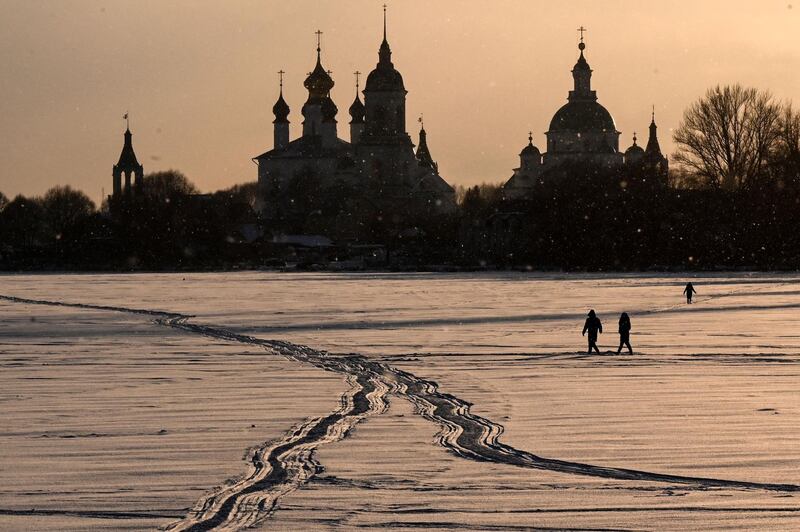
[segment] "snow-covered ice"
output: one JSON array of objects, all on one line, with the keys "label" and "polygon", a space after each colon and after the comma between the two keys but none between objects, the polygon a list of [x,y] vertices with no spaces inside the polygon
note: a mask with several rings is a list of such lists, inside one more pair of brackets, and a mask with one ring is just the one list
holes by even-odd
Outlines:
[{"label": "snow-covered ice", "polygon": [[[0,275],[0,295],[18,299],[0,299],[0,529],[121,529],[261,526],[276,529],[389,527],[508,530],[529,527],[616,529],[800,529],[800,313],[800,276],[786,274],[628,275],[503,274],[285,274],[246,272],[230,274]],[[604,323],[600,355],[587,356],[580,332],[587,309],[595,308]],[[632,315],[634,356],[616,355],[616,320],[622,310]],[[689,307],[681,296],[685,281],[692,280],[700,294]],[[34,301],[60,302],[78,306],[41,305]],[[233,492],[235,509],[224,506]]]}]

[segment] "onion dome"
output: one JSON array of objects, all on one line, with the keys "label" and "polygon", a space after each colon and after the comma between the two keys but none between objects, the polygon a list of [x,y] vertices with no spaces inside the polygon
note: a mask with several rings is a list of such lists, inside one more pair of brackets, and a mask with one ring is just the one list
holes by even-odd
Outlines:
[{"label": "onion dome", "polygon": [[322,121],[327,122],[335,121],[335,117],[338,111],[337,107],[331,98],[327,97],[321,101]]},{"label": "onion dome", "polygon": [[538,148],[532,144],[532,131],[529,135],[529,144],[523,148],[519,155],[522,157],[534,156],[537,157],[541,155]]},{"label": "onion dome", "polygon": [[274,123],[284,123],[288,122],[288,116],[290,113],[290,109],[288,105],[284,99],[281,91],[279,97],[272,109],[273,113],[275,117]]},{"label": "onion dome", "polygon": [[405,91],[402,75],[395,69],[391,59],[391,50],[386,37],[386,12],[384,7],[384,29],[383,40],[379,49],[379,61],[375,69],[368,75],[365,87],[365,91]]},{"label": "onion dome", "polygon": [[632,162],[641,159],[645,154],[645,150],[637,144],[637,138],[634,132],[633,139],[633,143],[625,152],[625,158],[626,162]]},{"label": "onion dome", "polygon": [[361,101],[357,93],[355,98],[352,104],[349,109],[349,113],[351,116],[351,123],[355,124],[364,122],[365,114],[365,107]]},{"label": "onion dome", "polygon": [[334,81],[325,69],[322,67],[320,54],[321,50],[318,44],[317,51],[317,60],[315,68],[308,76],[304,82],[304,86],[309,92],[309,97],[324,97],[328,96],[330,91],[334,85]]}]

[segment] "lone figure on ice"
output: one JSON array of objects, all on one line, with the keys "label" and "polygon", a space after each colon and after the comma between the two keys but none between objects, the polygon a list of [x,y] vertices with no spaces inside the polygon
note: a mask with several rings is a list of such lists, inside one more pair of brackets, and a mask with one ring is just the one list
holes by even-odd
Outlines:
[{"label": "lone figure on ice", "polygon": [[691,304],[692,302],[692,298],[694,293],[697,293],[693,286],[692,282],[688,282],[685,288],[684,293],[686,296],[687,300],[687,304]]},{"label": "lone figure on ice", "polygon": [[589,311],[583,330],[582,335],[585,336],[588,330],[589,335],[588,338],[588,354],[591,354],[593,348],[599,355],[599,350],[596,343],[598,335],[598,333],[602,333],[602,325],[600,320],[596,315],[595,311],[593,309]]},{"label": "lone figure on ice", "polygon": [[626,345],[629,351],[629,354],[633,354],[632,348],[630,342],[631,321],[627,313],[623,312],[620,317],[619,322],[619,329],[620,341],[617,353],[618,355],[621,352],[623,345]]}]

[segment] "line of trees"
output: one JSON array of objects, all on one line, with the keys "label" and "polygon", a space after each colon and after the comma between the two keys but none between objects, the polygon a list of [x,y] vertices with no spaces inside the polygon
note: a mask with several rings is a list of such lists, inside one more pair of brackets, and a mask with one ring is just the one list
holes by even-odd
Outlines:
[{"label": "line of trees", "polygon": [[0,270],[50,270],[81,269],[104,270],[140,269],[223,268],[237,261],[249,261],[248,252],[241,252],[241,226],[256,221],[255,211],[256,183],[239,185],[211,194],[199,194],[196,187],[180,172],[171,170],[146,174],[141,192],[132,198],[105,199],[99,209],[86,194],[67,186],[55,186],[39,197],[16,196],[12,201],[0,192]]},{"label": "line of trees", "polygon": [[[185,176],[174,171],[145,175],[143,191],[130,202],[96,205],[84,194],[67,186],[56,186],[40,197],[9,199],[0,192],[0,269],[155,269],[256,267],[276,263],[280,251],[268,245],[274,233],[309,232],[385,247],[389,258],[385,266],[411,268],[447,264],[463,268],[504,267],[539,269],[622,270],[661,269],[800,269],[800,114],[789,104],[776,100],[770,93],[736,85],[713,88],[687,108],[674,136],[677,149],[668,178],[644,167],[611,169],[582,164],[559,168],[559,177],[545,181],[527,199],[507,200],[500,185],[489,184],[457,190],[458,210],[451,214],[433,214],[396,204],[393,210],[360,201],[352,191],[320,192],[305,181],[297,195],[309,208],[296,207],[279,225],[269,226],[261,219],[257,184],[243,184],[212,194],[201,194]],[[244,227],[259,228],[260,238],[244,237]],[[343,256],[341,247],[319,260],[334,260]]]}]

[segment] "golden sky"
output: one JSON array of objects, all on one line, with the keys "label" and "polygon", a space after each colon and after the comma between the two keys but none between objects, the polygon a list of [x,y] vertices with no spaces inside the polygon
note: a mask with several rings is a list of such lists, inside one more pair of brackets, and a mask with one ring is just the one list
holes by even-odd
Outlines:
[{"label": "golden sky", "polygon": [[[130,111],[135,150],[146,172],[172,168],[181,170],[205,192],[257,179],[252,157],[272,148],[272,106],[277,96],[277,70],[286,70],[285,97],[291,108],[292,138],[299,134],[305,91],[301,83],[315,63],[315,30],[322,30],[323,66],[333,71],[340,137],[349,139],[347,110],[354,97],[353,71],[369,72],[375,65],[381,37],[381,0],[105,0],[0,0],[0,190],[10,197],[18,193],[38,195],[57,183],[82,188],[96,201],[111,189],[111,170],[121,151],[124,113]],[[621,147],[626,149],[635,130],[645,140],[651,105],[655,103],[662,150],[673,153],[670,129],[677,126],[684,108],[712,85],[737,82],[770,90],[780,98],[800,98],[800,6],[789,0],[677,0],[654,2],[627,0],[516,1],[506,0],[389,0],[388,32],[394,61],[409,91],[407,102],[408,129],[417,140],[417,115],[424,113],[429,146],[444,178],[454,185],[506,181],[532,129],[535,143],[544,151],[545,133],[554,112],[564,103],[572,83],[570,71],[577,57],[577,27],[588,27],[586,56],[594,71],[593,86],[622,133]]]}]

